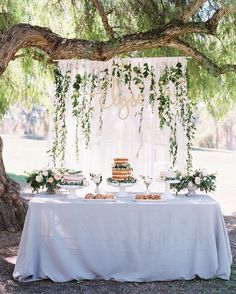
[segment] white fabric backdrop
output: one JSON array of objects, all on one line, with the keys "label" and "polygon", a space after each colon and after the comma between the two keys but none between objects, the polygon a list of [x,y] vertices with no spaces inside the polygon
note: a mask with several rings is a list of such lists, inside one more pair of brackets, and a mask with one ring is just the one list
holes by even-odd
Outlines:
[{"label": "white fabric backdrop", "polygon": [[[72,116],[71,111],[71,97],[73,90],[73,84],[74,78],[77,73],[91,72],[98,73],[104,69],[108,65],[112,66],[113,59],[107,62],[83,60],[78,61],[62,60],[58,62],[63,74],[70,69],[72,81],[68,94],[68,99],[67,124],[68,128],[65,166],[71,168],[82,169],[86,175],[90,172],[101,172],[106,177],[111,176],[111,166],[114,157],[128,157],[133,167],[135,176],[143,174],[155,177],[159,175],[160,170],[166,170],[170,168],[169,151],[169,130],[160,130],[158,121],[157,106],[153,115],[146,99],[145,103],[145,108],[143,122],[143,131],[141,136],[138,131],[139,123],[139,115],[135,115],[139,109],[136,107],[129,107],[129,115],[127,119],[123,120],[118,117],[118,108],[114,106],[104,110],[102,135],[99,137],[98,125],[99,107],[99,95],[94,96],[95,111],[94,116],[95,118],[92,127],[91,141],[87,150],[81,139],[79,143],[80,152],[79,157],[79,161],[76,161],[75,150],[75,120]],[[149,67],[152,65],[155,70],[155,75],[159,79],[161,72],[168,66],[176,66],[177,62],[181,63],[185,73],[186,65],[186,58],[182,57],[173,57],[169,58],[133,58],[115,59],[115,62],[119,64],[132,63],[132,66],[148,63]],[[186,138],[182,127],[178,125],[177,134],[177,140],[179,149],[176,166],[177,169],[184,169],[186,157]],[[110,104],[112,100],[111,88],[107,94],[107,104]],[[174,98],[175,96],[175,89],[171,84],[170,89]],[[124,116],[127,109],[124,109],[121,114]],[[145,97],[148,98],[148,92],[145,90]],[[124,92],[123,99],[128,94]],[[147,84],[145,89],[149,89]],[[79,137],[82,138],[82,132]],[[115,93],[117,91],[115,86]]]}]

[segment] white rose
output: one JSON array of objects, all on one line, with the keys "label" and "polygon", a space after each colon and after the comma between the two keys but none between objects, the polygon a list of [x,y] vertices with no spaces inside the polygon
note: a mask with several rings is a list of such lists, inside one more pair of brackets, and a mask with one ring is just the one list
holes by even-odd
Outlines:
[{"label": "white rose", "polygon": [[41,183],[43,181],[43,177],[41,175],[37,175],[35,179],[38,183]]},{"label": "white rose", "polygon": [[195,183],[198,185],[200,185],[201,181],[200,177],[196,177],[195,179]]},{"label": "white rose", "polygon": [[187,171],[185,171],[181,173],[181,177],[183,177],[183,178],[188,176],[188,175]]},{"label": "white rose", "polygon": [[46,171],[43,171],[42,175],[43,173],[43,176],[47,177],[48,175],[48,171],[44,170]]},{"label": "white rose", "polygon": [[51,177],[46,181],[49,183],[53,183],[54,180],[53,177]]}]

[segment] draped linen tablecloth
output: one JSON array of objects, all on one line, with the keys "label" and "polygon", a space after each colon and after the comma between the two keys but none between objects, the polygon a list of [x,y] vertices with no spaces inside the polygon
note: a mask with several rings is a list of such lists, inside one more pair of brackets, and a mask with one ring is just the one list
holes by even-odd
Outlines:
[{"label": "draped linen tablecloth", "polygon": [[197,276],[207,279],[216,277],[229,280],[232,259],[229,241],[223,217],[218,202],[207,196],[198,196],[190,198],[179,196],[172,200],[168,200],[164,203],[138,203],[133,201],[132,197],[120,199],[116,202],[91,202],[63,195],[39,195],[30,201],[13,276],[14,278],[24,282],[48,278],[57,282],[85,279],[114,279],[120,281],[160,281],[180,279],[192,279]]}]

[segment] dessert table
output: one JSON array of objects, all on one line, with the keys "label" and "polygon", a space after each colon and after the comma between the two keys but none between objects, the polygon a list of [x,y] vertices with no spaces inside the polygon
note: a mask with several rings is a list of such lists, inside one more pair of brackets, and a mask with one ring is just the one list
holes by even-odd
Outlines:
[{"label": "dessert table", "polygon": [[172,200],[166,200],[166,202],[134,202],[132,197],[136,194],[129,193],[130,197],[119,198],[116,202],[102,201],[85,201],[77,196],[60,194],[56,195],[49,195],[39,194],[30,201],[29,207],[22,235],[13,277],[22,282],[33,281],[41,279],[50,279],[57,282],[86,279],[113,279],[119,281],[160,281],[180,279],[190,280],[197,276],[206,279],[217,277],[223,279],[229,279],[232,259],[229,241],[223,217],[218,203],[208,196],[200,195],[193,197],[179,196]]}]

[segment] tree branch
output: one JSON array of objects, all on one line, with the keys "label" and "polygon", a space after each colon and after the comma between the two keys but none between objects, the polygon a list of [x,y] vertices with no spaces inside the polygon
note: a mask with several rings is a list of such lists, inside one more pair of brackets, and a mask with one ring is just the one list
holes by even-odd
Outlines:
[{"label": "tree branch", "polygon": [[189,20],[191,16],[193,16],[196,12],[206,1],[207,0],[195,0],[197,1],[192,0],[189,4],[185,6],[185,8],[181,11],[177,17],[177,19],[181,20],[185,22]]},{"label": "tree branch", "polygon": [[206,25],[209,31],[213,34],[215,33],[219,23],[221,19],[229,13],[232,11],[228,8],[224,7],[225,8],[219,8],[213,15],[206,23]]},{"label": "tree branch", "polygon": [[187,43],[181,40],[177,39],[175,40],[171,40],[171,41],[168,45],[168,47],[171,47],[179,50],[188,56],[192,57],[195,60],[204,67],[212,74],[215,76],[223,74],[227,72],[236,72],[236,64],[228,64],[220,66],[215,63],[210,59],[202,53],[195,48],[192,47]]},{"label": "tree branch", "polygon": [[114,38],[114,33],[110,25],[109,24],[107,15],[105,11],[102,3],[98,0],[92,0],[92,1],[100,16],[102,20],[105,30],[110,38]]},{"label": "tree branch", "polygon": [[[219,67],[215,65],[208,59],[195,49],[188,47],[189,45],[179,40],[183,35],[192,33],[199,34],[213,34],[209,28],[215,27],[215,19],[219,20],[219,14],[213,14],[213,19],[205,23],[198,23],[190,22],[186,23],[180,20],[175,20],[159,29],[146,32],[131,34],[116,38],[112,38],[106,42],[98,41],[93,41],[77,39],[66,39],[54,33],[49,29],[28,24],[19,24],[14,26],[1,37],[0,42],[0,75],[4,72],[8,64],[14,57],[20,48],[37,48],[45,52],[50,60],[69,59],[85,59],[105,61],[120,54],[138,50],[161,47],[173,47],[192,57],[211,71],[220,74],[225,72],[235,70],[234,66]],[[220,14],[222,16],[226,12]]]}]

